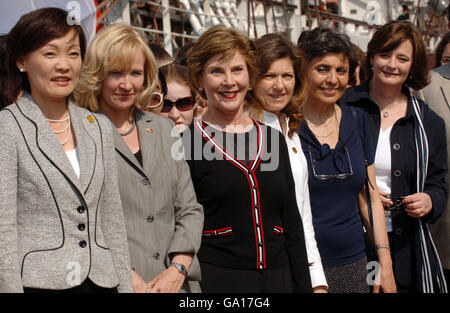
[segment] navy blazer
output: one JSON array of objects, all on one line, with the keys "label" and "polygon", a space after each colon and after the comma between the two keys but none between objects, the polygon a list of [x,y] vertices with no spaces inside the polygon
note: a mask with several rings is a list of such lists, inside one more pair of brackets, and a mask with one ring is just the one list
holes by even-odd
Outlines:
[{"label": "navy blazer", "polygon": [[[422,101],[418,100],[420,105],[423,109],[423,115],[424,127],[427,135],[429,148],[429,160],[428,169],[424,191],[431,197],[433,208],[422,220],[428,222],[433,222],[442,215],[447,203],[448,191],[445,179],[447,174],[447,157],[445,124],[443,120]],[[410,195],[416,193],[416,151],[414,131],[415,119],[412,109],[412,99],[407,89],[403,90],[408,96],[408,108],[406,116],[398,120],[392,128],[390,139],[391,145],[391,192],[392,198]],[[415,270],[414,265],[415,253],[414,244],[418,227],[418,219],[408,216],[404,211],[392,217],[393,231],[390,235],[391,252],[394,263],[394,269],[397,283],[408,286],[414,284]],[[378,105],[369,98],[369,82],[365,81],[359,86],[347,89],[340,102],[363,109],[368,114],[373,143],[376,150],[380,129],[381,117]]]}]

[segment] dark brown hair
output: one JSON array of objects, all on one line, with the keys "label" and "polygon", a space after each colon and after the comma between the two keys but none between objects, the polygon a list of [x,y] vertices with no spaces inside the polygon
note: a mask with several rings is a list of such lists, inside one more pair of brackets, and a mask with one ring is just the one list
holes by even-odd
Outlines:
[{"label": "dark brown hair", "polygon": [[[280,59],[287,58],[291,60],[295,76],[295,85],[293,95],[289,102],[281,112],[285,114],[289,119],[289,131],[288,136],[292,137],[293,133],[298,131],[303,118],[302,114],[300,110],[306,100],[308,95],[305,76],[305,60],[302,51],[291,42],[280,34],[272,33],[263,36],[255,41],[256,49],[256,64],[259,70],[259,74],[255,80],[255,86],[264,77],[273,62]],[[252,90],[249,93],[249,106],[247,109],[254,118],[262,120],[262,114],[263,106],[257,99]]]},{"label": "dark brown hair", "polygon": [[174,81],[182,85],[184,85],[190,88],[193,96],[196,94],[193,92],[189,82],[190,77],[189,76],[189,72],[187,68],[187,67],[177,64],[171,63],[160,67],[159,71],[164,77],[166,84],[168,83],[166,82]]},{"label": "dark brown hair", "polygon": [[446,46],[446,45],[450,43],[450,31],[445,34],[444,35],[439,43],[436,48],[435,53],[435,63],[434,67],[438,67],[442,65],[441,61],[444,50]]},{"label": "dark brown hair", "polygon": [[163,48],[159,43],[155,43],[153,42],[148,44],[149,47],[152,52],[159,67],[163,66],[172,62],[173,60],[172,56],[170,55],[168,51]]},{"label": "dark brown hair", "polygon": [[337,53],[335,54],[343,53],[349,61],[349,83],[354,84],[356,80],[355,77],[355,70],[358,64],[355,52],[353,51],[352,44],[348,36],[342,33],[336,32],[329,28],[324,26],[321,26],[309,31],[303,31],[300,35],[297,42],[298,47],[303,51],[308,63],[314,58],[323,56],[328,53]]},{"label": "dark brown hair", "polygon": [[79,39],[81,54],[81,58],[84,59],[86,44],[85,36],[81,26],[75,24],[71,26],[68,22],[68,12],[58,8],[42,8],[23,15],[7,36],[7,64],[8,82],[6,92],[6,96],[9,101],[8,105],[16,100],[21,90],[30,91],[30,85],[26,73],[21,73],[18,69],[16,65],[17,60],[40,48],[52,40],[65,36],[69,31],[74,30]]},{"label": "dark brown hair", "polygon": [[426,64],[425,65],[427,59],[426,50],[421,34],[415,26],[409,22],[405,21],[392,21],[379,28],[375,33],[368,44],[367,50],[367,54],[365,62],[365,67],[368,80],[371,80],[373,73],[371,62],[371,60],[375,54],[389,52],[397,48],[402,43],[407,40],[411,42],[413,49],[412,64],[408,78],[403,85],[418,90],[424,88],[430,81],[428,68]]}]

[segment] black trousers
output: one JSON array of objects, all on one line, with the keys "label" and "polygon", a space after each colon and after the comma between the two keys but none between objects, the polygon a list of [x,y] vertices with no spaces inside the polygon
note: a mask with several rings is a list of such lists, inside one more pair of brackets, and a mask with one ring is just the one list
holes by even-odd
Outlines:
[{"label": "black trousers", "polygon": [[293,292],[291,271],[289,265],[279,268],[259,270],[255,269],[241,269],[227,268],[206,263],[201,263],[202,280],[200,283],[203,293],[289,293]]},{"label": "black trousers", "polygon": [[114,288],[105,288],[98,286],[94,283],[88,278],[82,283],[82,284],[73,288],[68,289],[64,290],[53,290],[34,288],[30,288],[24,287],[24,293],[116,293],[118,292],[116,287]]}]

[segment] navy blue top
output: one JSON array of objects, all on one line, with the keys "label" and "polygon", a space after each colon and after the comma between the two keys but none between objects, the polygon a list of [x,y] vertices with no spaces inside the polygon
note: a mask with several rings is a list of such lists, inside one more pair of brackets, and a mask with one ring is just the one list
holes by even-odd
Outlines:
[{"label": "navy blue top", "polygon": [[[358,196],[364,185],[367,175],[365,164],[366,159],[370,166],[374,161],[374,154],[368,120],[364,112],[357,108],[353,108],[357,114],[357,119],[353,116],[352,109],[345,105],[339,105],[342,111],[342,115],[339,130],[339,140],[334,149],[330,149],[328,144],[321,145],[305,121],[301,124],[300,131],[301,144],[307,160],[309,173],[308,182],[315,235],[322,261],[324,266],[338,266],[353,263],[365,256],[365,246],[362,222],[358,202]],[[344,178],[332,177],[326,180],[319,179],[320,175],[329,175],[331,174],[343,174]],[[315,165],[313,170],[313,161]]]}]

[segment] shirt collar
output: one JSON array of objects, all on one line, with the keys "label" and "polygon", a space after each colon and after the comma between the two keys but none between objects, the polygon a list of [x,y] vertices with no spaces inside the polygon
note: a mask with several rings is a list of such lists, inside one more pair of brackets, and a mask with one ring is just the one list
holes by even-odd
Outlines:
[{"label": "shirt collar", "polygon": [[[379,113],[378,105],[370,98],[370,84],[369,86],[370,81],[367,80],[363,82],[359,86],[347,88],[344,94],[338,102],[339,103],[344,103],[350,105],[354,102],[358,102],[361,101],[365,102],[365,105],[371,105],[377,108]],[[402,92],[407,95],[408,99],[408,109],[405,118],[414,118],[412,104],[412,99],[410,91],[407,87],[403,86],[402,88]]]}]

